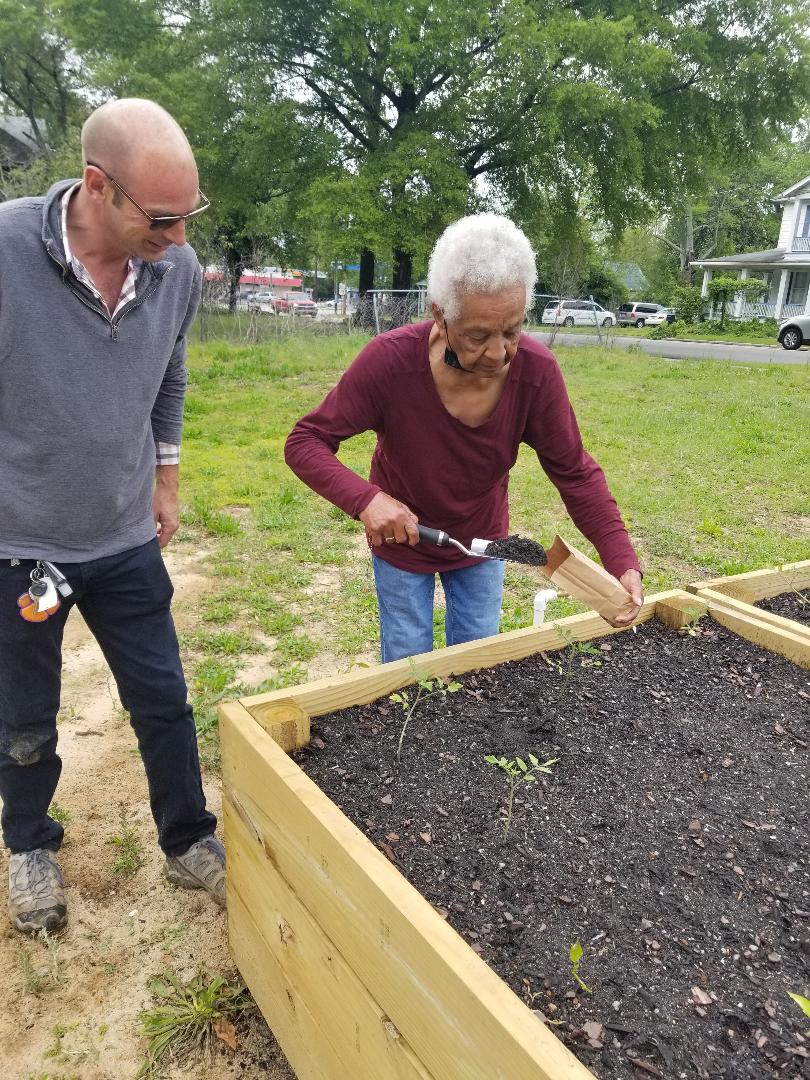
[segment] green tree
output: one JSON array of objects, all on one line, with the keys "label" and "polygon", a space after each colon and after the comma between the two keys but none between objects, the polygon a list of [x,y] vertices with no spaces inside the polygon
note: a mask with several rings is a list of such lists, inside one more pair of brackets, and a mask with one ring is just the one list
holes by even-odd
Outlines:
[{"label": "green tree", "polygon": [[[74,62],[69,59],[69,46],[54,17],[48,0],[0,0],[0,112],[10,111],[28,119],[39,151],[45,154],[64,140],[80,106],[76,91],[78,76]],[[44,119],[45,129],[40,125]]]},{"label": "green tree", "polygon": [[[368,195],[376,202],[393,252],[394,286],[408,286],[414,257],[426,242],[420,230],[438,231],[442,206],[456,206],[465,189],[469,205],[496,192],[510,204],[527,191],[577,198],[587,194],[590,208],[616,231],[649,215],[651,199],[663,206],[676,187],[696,187],[711,156],[732,146],[740,155],[771,137],[774,129],[795,122],[808,95],[807,41],[798,30],[807,23],[802,0],[775,1],[727,0],[721,5],[610,2],[573,6],[541,0],[504,0],[497,7],[479,0],[460,6],[445,0],[419,0],[407,6],[393,0],[345,0],[340,6],[321,0],[295,6],[281,0],[212,0],[217,21],[227,28],[229,56],[236,69],[269,87],[284,80],[309,123],[329,128],[341,142],[347,185],[360,205]],[[424,196],[440,209],[411,223],[412,211]],[[369,254],[366,250],[363,282],[369,282]],[[366,230],[369,243],[379,241],[373,229]]]},{"label": "green tree", "polygon": [[276,95],[271,87],[240,80],[233,67],[223,61],[219,25],[213,22],[208,4],[169,5],[155,0],[62,0],[62,23],[82,55],[95,85],[104,95],[149,97],[165,106],[185,129],[197,155],[203,187],[212,202],[212,210],[194,226],[192,237],[202,262],[219,262],[224,266],[229,307],[235,309],[239,281],[245,269],[272,260],[288,266],[300,241],[293,225],[307,180],[326,168],[334,151],[334,138],[299,119],[296,101]]}]

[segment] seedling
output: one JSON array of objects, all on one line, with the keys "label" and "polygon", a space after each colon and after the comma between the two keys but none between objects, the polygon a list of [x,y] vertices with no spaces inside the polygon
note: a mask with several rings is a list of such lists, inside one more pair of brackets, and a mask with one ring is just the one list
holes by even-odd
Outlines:
[{"label": "seedling", "polygon": [[688,618],[682,629],[684,633],[690,636],[700,636],[703,632],[703,628],[699,625],[701,621],[706,616],[706,612],[699,608],[692,607],[684,609],[684,615]]},{"label": "seedling", "polygon": [[508,792],[506,810],[502,832],[502,842],[506,840],[512,821],[514,797],[518,788],[525,784],[532,783],[537,779],[536,774],[541,773],[551,774],[553,765],[557,763],[558,759],[550,759],[543,763],[531,752],[528,756],[528,764],[523,758],[508,759],[504,756],[486,755],[483,759],[488,763],[494,765],[501,769],[506,775],[508,784]]},{"label": "seedling", "polygon": [[230,1023],[229,1018],[253,1007],[253,1002],[248,992],[241,984],[229,982],[220,975],[209,980],[200,973],[189,984],[182,984],[176,976],[168,974],[161,978],[150,980],[149,987],[153,995],[162,1002],[156,1007],[139,1013],[140,1034],[149,1040],[147,1057],[137,1074],[136,1080],[157,1075],[170,1060],[182,1064],[204,1055],[211,1057],[214,1036],[223,1025]]},{"label": "seedling", "polygon": [[[788,991],[788,995],[797,1003],[807,1017],[810,1018],[810,999],[802,995],[791,992]],[[810,1037],[810,1030],[805,1035]]]},{"label": "seedling", "polygon": [[566,643],[566,649],[559,654],[561,658],[551,661],[562,677],[563,685],[567,684],[573,675],[575,663],[579,658],[579,666],[600,666],[602,661],[602,653],[600,649],[588,641],[580,641],[575,638],[568,629],[555,622],[554,626],[559,635]]},{"label": "seedling", "polygon": [[403,743],[408,724],[413,713],[417,706],[433,696],[440,695],[444,697],[449,693],[455,693],[462,689],[462,684],[458,682],[445,680],[438,676],[431,678],[423,671],[419,671],[411,658],[410,665],[416,688],[416,693],[412,700],[408,691],[404,689],[389,696],[389,700],[402,708],[406,715],[399,737],[396,756],[397,761],[400,760]]},{"label": "seedling", "polygon": [[571,965],[571,973],[573,978],[586,993],[591,994],[592,990],[583,981],[579,973],[580,965],[583,955],[583,947],[578,939],[571,946],[569,952],[569,958]]},{"label": "seedling", "polygon": [[804,607],[810,604],[810,594],[801,591],[795,584],[796,578],[785,566],[779,566],[777,569],[779,573],[785,575],[788,587],[788,591],[795,595],[799,599],[800,606]]},{"label": "seedling", "polygon": [[120,835],[112,836],[109,842],[119,849],[113,864],[113,872],[120,875],[129,877],[134,875],[140,868],[143,862],[141,841],[133,828],[128,823],[122,810],[120,822],[121,828]]}]

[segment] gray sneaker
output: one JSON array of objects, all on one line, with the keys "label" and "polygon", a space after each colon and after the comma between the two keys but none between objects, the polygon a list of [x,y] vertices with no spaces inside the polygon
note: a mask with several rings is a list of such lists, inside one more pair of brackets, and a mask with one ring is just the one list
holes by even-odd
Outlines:
[{"label": "gray sneaker", "polygon": [[164,871],[169,881],[181,888],[206,890],[220,906],[225,906],[225,851],[222,844],[213,834],[192,845],[184,854],[177,856],[167,856]]},{"label": "gray sneaker", "polygon": [[11,854],[9,865],[9,897],[8,908],[11,921],[16,929],[25,933],[35,934],[41,930],[54,933],[66,924],[67,911],[62,872],[51,851],[44,849],[36,849],[28,852]]}]

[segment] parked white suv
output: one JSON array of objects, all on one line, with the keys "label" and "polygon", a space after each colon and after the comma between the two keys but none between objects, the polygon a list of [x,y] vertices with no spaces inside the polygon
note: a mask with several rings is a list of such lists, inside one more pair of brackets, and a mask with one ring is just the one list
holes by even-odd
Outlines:
[{"label": "parked white suv", "polygon": [[661,305],[650,303],[625,303],[618,308],[616,313],[618,324],[622,326],[630,326],[643,327],[649,321],[651,316],[661,311]]},{"label": "parked white suv", "polygon": [[541,321],[543,325],[570,326],[576,325],[609,327],[615,324],[616,319],[612,312],[605,309],[597,303],[591,301],[577,300],[560,300],[549,302],[543,311]]}]

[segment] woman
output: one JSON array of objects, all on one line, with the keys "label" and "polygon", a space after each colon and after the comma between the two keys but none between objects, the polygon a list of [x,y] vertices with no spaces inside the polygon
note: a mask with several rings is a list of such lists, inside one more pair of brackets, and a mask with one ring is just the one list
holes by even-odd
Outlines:
[{"label": "woman", "polygon": [[[559,367],[549,349],[521,331],[536,280],[534,254],[526,237],[509,219],[491,213],[468,216],[447,228],[435,245],[429,264],[428,290],[433,320],[384,332],[365,347],[323,402],[297,423],[286,442],[286,463],[308,486],[364,524],[372,552],[380,619],[382,661],[386,662],[432,649],[434,577],[439,572],[446,597],[446,641],[450,645],[498,633],[504,565],[419,542],[417,523],[444,530],[467,546],[472,538],[496,539],[508,535],[508,477],[522,441],[534,449],[544,470],[557,487],[575,524],[596,548],[606,568],[620,580],[639,609],[642,599],[639,562],[599,465],[585,452]],[[368,482],[338,462],[336,451],[343,440],[368,429],[378,434]]]}]

